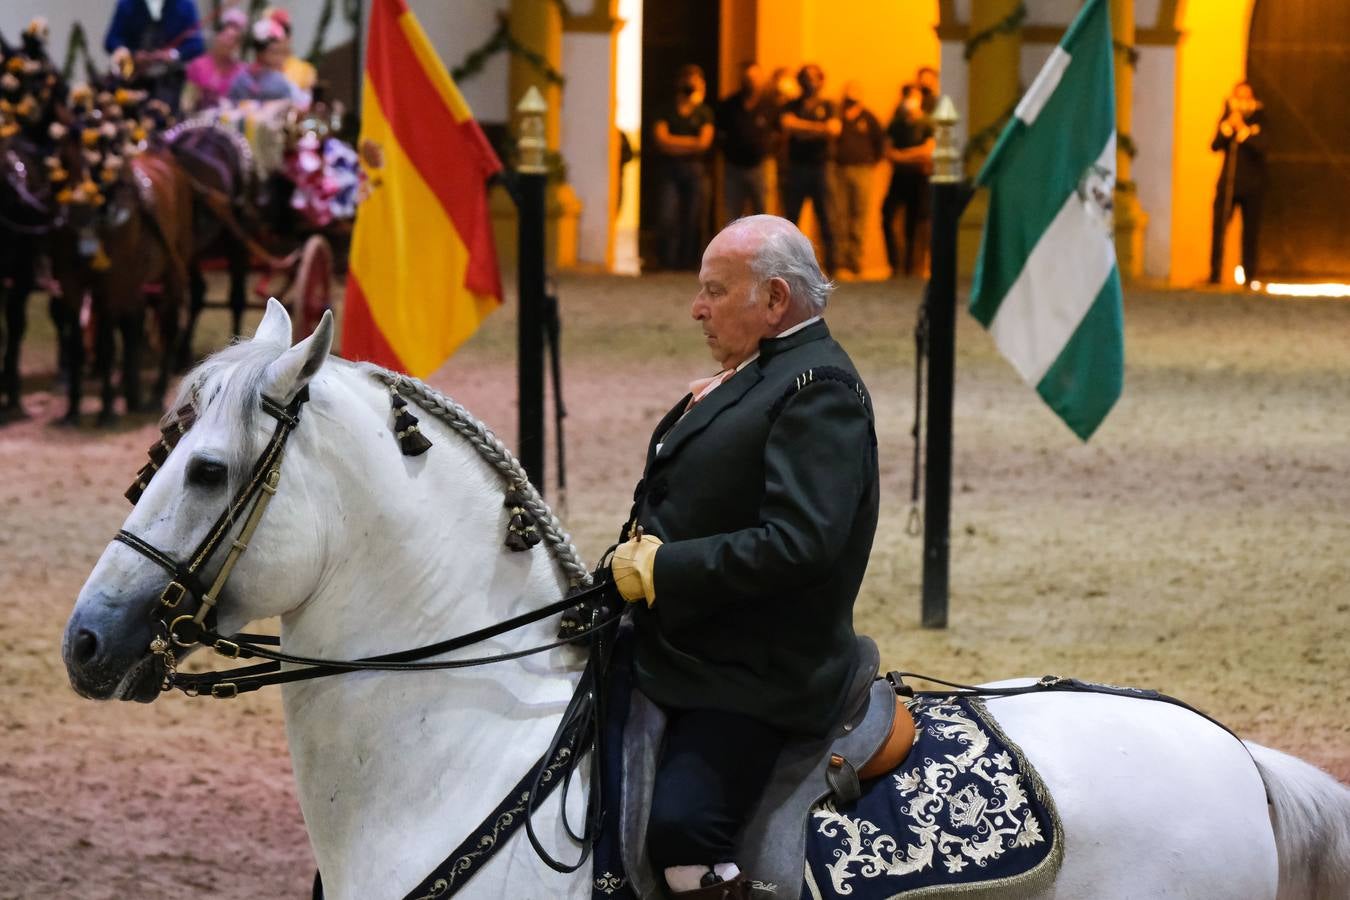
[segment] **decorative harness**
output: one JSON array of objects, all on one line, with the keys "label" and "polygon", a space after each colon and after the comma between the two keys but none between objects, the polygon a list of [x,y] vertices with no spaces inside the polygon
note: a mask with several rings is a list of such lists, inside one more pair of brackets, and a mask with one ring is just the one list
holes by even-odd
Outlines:
[{"label": "decorative harness", "polygon": [[[573,586],[589,585],[561,599],[508,620],[436,643],[384,655],[354,660],[321,659],[284,653],[276,636],[242,633],[225,637],[215,631],[216,607],[229,576],[248,545],[279,484],[286,442],[299,424],[301,409],[310,396],[306,385],[287,406],[265,395],[260,398],[261,409],[278,422],[245,482],[185,562],[123,528],[115,538],[167,571],[171,578],[158,599],[157,633],[148,647],[164,667],[160,691],[179,689],[189,696],[209,695],[223,700],[270,685],[290,683],[354,671],[424,671],[465,668],[522,658],[588,639],[591,652],[557,730],[547,750],[475,832],[459,845],[407,898],[453,896],[523,823],[533,848],[547,865],[563,874],[577,871],[586,861],[600,829],[605,672],[615,628],[623,613],[609,583],[590,584],[590,575],[572,575]],[[430,657],[469,647],[576,608],[587,610],[587,622],[573,623],[558,640],[526,649],[467,659],[426,661]],[[543,848],[533,827],[533,813],[559,783],[564,787],[564,824],[569,835],[583,848],[576,863],[560,863]],[[451,409],[459,409],[418,381],[382,372],[375,374],[390,388],[395,434],[404,455],[417,456],[430,448],[399,390],[411,388]],[[191,402],[177,411],[126,494],[133,506],[197,416]],[[543,539],[529,501],[537,498],[527,483],[517,483],[506,494],[510,514],[506,544],[513,551],[529,550]],[[262,658],[267,662],[236,669],[185,674],[177,670],[178,651],[200,644],[229,659]],[[567,821],[565,798],[579,760],[590,752],[591,788],[584,827],[578,835]],[[206,567],[243,515],[242,525],[210,585],[203,580]],[[492,437],[479,424],[475,433],[482,441]],[[185,598],[197,599],[196,611],[188,613]],[[515,471],[524,471],[506,454]]]}]

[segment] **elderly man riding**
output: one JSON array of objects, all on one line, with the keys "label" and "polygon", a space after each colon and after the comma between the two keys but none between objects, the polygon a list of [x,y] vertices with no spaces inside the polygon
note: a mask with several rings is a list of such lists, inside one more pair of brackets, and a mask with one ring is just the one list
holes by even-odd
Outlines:
[{"label": "elderly man riding", "polygon": [[655,428],[624,542],[615,551],[611,567],[618,589],[634,606],[635,676],[638,687],[668,715],[665,742],[657,773],[647,837],[650,859],[678,898],[749,898],[751,884],[735,865],[737,835],[753,811],[784,742],[797,735],[822,735],[838,722],[856,662],[852,610],[872,545],[878,514],[877,452],[870,399],[848,355],[831,336],[822,316],[832,286],[821,273],[810,241],[786,219],[758,214],[732,223],[707,246],[691,311],[721,371],[697,382]]}]

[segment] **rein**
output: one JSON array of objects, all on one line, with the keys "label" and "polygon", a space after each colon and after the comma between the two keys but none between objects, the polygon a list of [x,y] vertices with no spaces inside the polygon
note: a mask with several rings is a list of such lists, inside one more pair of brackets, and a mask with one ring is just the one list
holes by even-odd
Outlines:
[{"label": "rein", "polygon": [[[247,479],[185,563],[123,528],[115,538],[167,571],[172,578],[158,599],[159,631],[148,647],[165,667],[160,689],[226,699],[264,687],[359,671],[430,671],[473,667],[522,658],[585,640],[591,645],[588,659],[550,745],[493,814],[442,863],[409,897],[450,897],[523,824],[532,847],[546,865],[561,873],[576,872],[587,860],[602,826],[602,747],[607,667],[612,641],[607,638],[622,617],[624,604],[617,599],[609,581],[591,584],[552,603],[492,625],[433,644],[358,660],[335,660],[282,653],[278,637],[242,633],[226,638],[214,631],[215,607],[234,566],[245,551],[279,484],[286,442],[299,424],[301,409],[310,396],[306,385],[286,407],[263,395],[260,407],[278,423]],[[430,657],[469,647],[578,607],[590,611],[586,628],[570,628],[560,639],[526,649],[467,659],[426,661]],[[560,783],[563,789],[563,824],[568,835],[582,847],[576,863],[562,863],[545,850],[534,830],[533,813]],[[134,504],[196,416],[190,408],[179,411],[179,420],[167,426],[126,496]],[[177,650],[199,644],[231,659],[261,658],[268,661],[249,667],[189,674],[177,672]],[[578,834],[567,819],[566,797],[581,756],[589,752],[591,781],[583,828]],[[512,530],[521,529],[522,542],[507,541],[512,550],[528,549],[540,540],[524,541],[524,510],[515,506],[529,502],[518,486],[508,496],[507,506],[513,509]],[[246,518],[209,587],[203,582],[202,573],[247,508]],[[196,612],[176,614],[188,596],[197,600]],[[316,880],[316,896],[321,896],[321,883]],[[403,447],[407,434],[397,435]]]}]

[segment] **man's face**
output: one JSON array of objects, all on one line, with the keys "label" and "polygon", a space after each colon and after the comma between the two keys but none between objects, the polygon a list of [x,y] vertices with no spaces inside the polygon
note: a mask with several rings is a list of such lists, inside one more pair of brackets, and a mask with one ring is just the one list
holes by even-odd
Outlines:
[{"label": "man's face", "polygon": [[933,93],[937,93],[939,86],[939,77],[937,73],[930,69],[924,69],[918,73],[918,81],[921,86]]},{"label": "man's face", "polygon": [[775,324],[765,299],[757,296],[757,280],[749,264],[753,239],[732,230],[723,232],[716,236],[705,251],[699,276],[700,288],[692,303],[691,316],[700,323],[712,357],[725,369],[735,367],[755,353],[762,338],[772,336]]},{"label": "man's face", "polygon": [[741,81],[741,91],[746,94],[754,94],[759,92],[764,82],[762,71],[758,65],[748,65],[742,70]]},{"label": "man's face", "polygon": [[803,96],[814,97],[820,92],[824,82],[824,74],[821,68],[812,64],[802,68],[798,74],[798,81],[801,87]]}]

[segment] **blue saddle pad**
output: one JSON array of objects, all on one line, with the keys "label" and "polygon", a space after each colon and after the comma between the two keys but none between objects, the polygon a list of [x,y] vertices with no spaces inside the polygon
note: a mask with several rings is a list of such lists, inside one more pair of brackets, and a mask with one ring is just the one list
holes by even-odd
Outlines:
[{"label": "blue saddle pad", "polygon": [[1050,884],[1064,853],[1062,829],[1052,800],[1034,769],[1001,730],[978,699],[926,696],[910,702],[918,739],[904,763],[892,772],[864,784],[862,797],[850,805],[823,804],[812,811],[809,822],[803,900],[846,896],[852,900],[891,900],[895,898],[957,894],[964,898],[985,894],[1002,897],[1022,895]]}]

